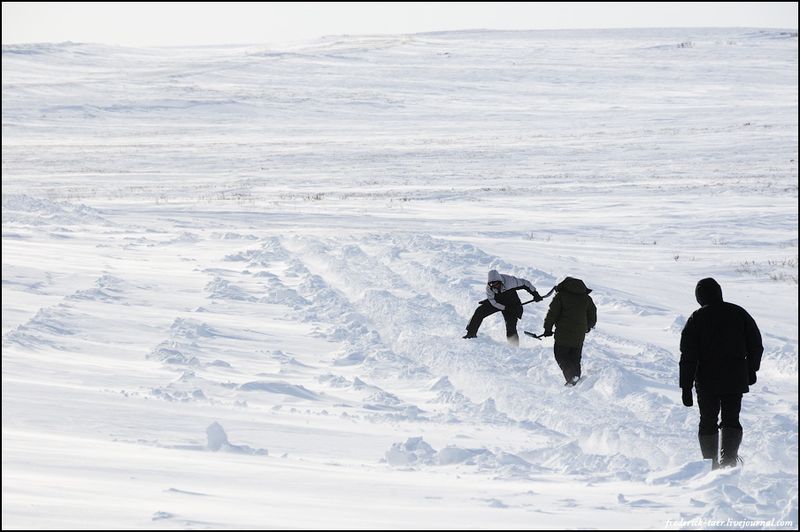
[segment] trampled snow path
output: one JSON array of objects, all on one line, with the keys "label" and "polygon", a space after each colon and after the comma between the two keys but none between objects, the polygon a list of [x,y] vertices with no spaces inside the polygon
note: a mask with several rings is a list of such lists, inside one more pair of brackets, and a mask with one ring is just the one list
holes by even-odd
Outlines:
[{"label": "trampled snow path", "polygon": [[[51,373],[69,372],[67,379],[51,376],[45,383],[81,390],[81,395],[116,396],[108,410],[144,408],[152,400],[183,404],[182,410],[157,405],[157,416],[130,419],[105,435],[114,442],[181,451],[203,448],[200,416],[235,421],[256,433],[283,432],[303,418],[316,419],[312,429],[301,431],[324,442],[354,437],[363,422],[396,444],[429,432],[424,441],[436,447],[419,456],[411,449],[390,450],[388,444],[337,448],[331,454],[375,469],[382,449],[390,466],[438,473],[442,470],[514,481],[551,482],[623,486],[617,505],[638,509],[649,518],[669,519],[688,488],[695,516],[744,518],[744,507],[787,517],[788,500],[774,495],[785,492],[794,452],[774,454],[787,444],[785,431],[757,431],[748,449],[747,470],[708,475],[687,435],[695,430],[696,412],[681,407],[675,397],[675,352],[597,330],[586,344],[585,381],[576,389],[563,388],[549,345],[530,340],[517,350],[504,345],[500,324],[488,320],[478,341],[464,342],[457,337],[479,294],[480,282],[462,286],[473,263],[531,278],[538,286],[549,286],[556,280],[547,273],[509,264],[474,247],[422,235],[371,234],[361,238],[273,237],[229,241],[199,237],[160,246],[209,251],[223,243],[233,251],[206,262],[192,259],[175,278],[152,272],[149,282],[103,274],[92,287],[75,290],[5,335],[4,350],[28,353],[24,367],[8,357],[5,366],[8,409],[27,410],[15,398],[40,396],[41,378],[20,375],[30,364],[29,356],[47,356],[41,362]],[[540,507],[541,499],[508,494],[487,498],[487,507]],[[168,288],[184,295],[171,323],[165,323],[165,303],[146,300]],[[271,456],[315,454],[321,450],[309,443],[269,445]],[[622,307],[632,323],[643,310],[612,296],[600,296],[600,308]],[[143,357],[135,352],[148,328],[164,337]],[[529,306],[523,324],[540,324],[546,306]],[[578,499],[566,497],[549,503],[586,512]],[[101,420],[75,419],[68,433]],[[8,444],[24,438],[9,422]],[[328,436],[329,418],[338,419],[338,436]],[[84,415],[79,406],[62,405],[70,417]],[[169,513],[170,517],[192,524],[188,514]],[[43,402],[40,423],[55,405]],[[95,354],[98,343],[115,354]],[[746,491],[740,490],[740,474],[747,475]],[[147,319],[147,310],[162,309]],[[61,442],[70,448],[85,444]],[[676,342],[678,331],[667,331]]]},{"label": "trampled snow path", "polygon": [[[693,48],[666,45],[687,41],[680,29],[649,34],[632,32],[455,34],[370,39],[346,38],[282,55],[236,49],[124,51],[85,45],[4,47],[3,124],[3,527],[247,527],[420,528],[675,527],[755,520],[797,523],[797,35],[698,29]],[[694,308],[693,283],[711,274],[720,280],[727,299],[747,307],[763,330],[766,350],[759,382],[743,403],[745,468],[709,473],[695,442],[697,410],[682,407],[676,383],[679,331]],[[552,355],[552,340],[523,339],[519,350],[505,344],[502,319],[488,318],[475,341],[460,339],[491,268],[528,278],[543,292],[564,275],[582,276],[592,289],[601,320],[584,347],[584,382],[566,389]],[[519,328],[539,331],[548,306],[529,304]],[[683,70],[674,87],[648,93],[664,74],[654,64]],[[729,88],[725,106],[699,88],[704,83]],[[613,109],[619,90],[627,93],[629,110]],[[126,65],[129,80],[114,75],[116,65]],[[565,56],[578,70],[559,67]]]}]

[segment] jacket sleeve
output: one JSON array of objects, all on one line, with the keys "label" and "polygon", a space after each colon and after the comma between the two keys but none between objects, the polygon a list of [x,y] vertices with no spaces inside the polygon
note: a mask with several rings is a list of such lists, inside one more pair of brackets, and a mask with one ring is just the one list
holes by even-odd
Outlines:
[{"label": "jacket sleeve", "polygon": [[489,303],[496,308],[501,311],[505,309],[505,305],[500,303],[495,300],[495,294],[490,287],[487,286],[486,290],[487,298]]},{"label": "jacket sleeve", "polygon": [[523,289],[528,290],[532,292],[536,290],[534,286],[529,280],[519,278],[509,275],[501,274],[503,281],[504,287],[504,291]]},{"label": "jacket sleeve", "polygon": [[553,327],[560,317],[562,308],[561,298],[561,294],[557,294],[551,302],[546,316],[544,322],[544,330],[552,332]]},{"label": "jacket sleeve", "polygon": [[699,353],[699,339],[694,316],[690,316],[681,334],[680,347],[681,355],[679,365],[679,384],[682,389],[692,388],[694,384],[698,361]]},{"label": "jacket sleeve", "polygon": [[762,338],[758,327],[754,319],[745,311],[746,319],[746,335],[748,367],[749,371],[753,373],[759,371],[763,350]]},{"label": "jacket sleeve", "polygon": [[587,316],[587,321],[588,329],[592,328],[596,325],[597,321],[597,309],[591,297],[587,296],[588,297]]}]

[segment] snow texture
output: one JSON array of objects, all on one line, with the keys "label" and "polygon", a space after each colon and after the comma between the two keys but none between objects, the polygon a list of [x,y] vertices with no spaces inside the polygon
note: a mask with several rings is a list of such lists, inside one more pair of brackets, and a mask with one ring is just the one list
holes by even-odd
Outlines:
[{"label": "snow texture", "polygon": [[[3,45],[2,315],[3,527],[35,529],[260,528],[497,528],[797,528],[798,486],[798,104],[797,33],[756,28],[505,32],[474,31],[388,36],[341,36],[277,47],[126,48],[80,43]],[[726,300],[746,307],[762,329],[765,351],[757,382],[743,399],[743,467],[712,472],[697,444],[698,408],[683,408],[677,382],[680,332],[695,308],[694,285],[709,275],[720,282]],[[520,348],[509,347],[500,315],[488,317],[474,340],[461,339],[491,269],[530,280],[542,294],[569,274],[592,287],[600,321],[583,346],[583,381],[565,388],[548,339],[520,336]],[[527,305],[519,329],[540,333],[549,301]]]}]

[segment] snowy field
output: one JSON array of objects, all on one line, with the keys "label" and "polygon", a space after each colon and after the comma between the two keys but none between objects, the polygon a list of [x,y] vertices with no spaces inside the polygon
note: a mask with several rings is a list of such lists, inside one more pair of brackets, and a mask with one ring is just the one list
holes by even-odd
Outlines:
[{"label": "snowy field", "polygon": [[[74,43],[2,46],[2,528],[417,528],[798,528],[798,41],[796,31],[674,29],[638,31],[476,32],[336,37],[278,47],[125,48]],[[698,409],[682,407],[678,384],[679,332],[695,308],[694,283],[711,275],[721,283],[726,300],[745,306],[761,328],[766,349],[757,383],[743,400],[742,468],[710,472],[697,444]],[[592,287],[600,321],[584,345],[584,382],[567,389],[552,354],[552,339],[523,338],[518,350],[507,345],[501,317],[488,317],[475,341],[460,339],[492,269],[530,279],[543,294],[568,274]],[[528,306],[519,328],[540,333],[549,300]]]}]

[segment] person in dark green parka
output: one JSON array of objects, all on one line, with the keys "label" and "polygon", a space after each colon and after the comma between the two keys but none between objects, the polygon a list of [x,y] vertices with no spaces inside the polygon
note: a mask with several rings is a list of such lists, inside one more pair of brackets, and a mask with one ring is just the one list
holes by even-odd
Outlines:
[{"label": "person in dark green parka", "polygon": [[587,288],[582,280],[568,277],[556,286],[556,294],[550,305],[549,309],[544,321],[544,336],[555,336],[554,352],[555,358],[566,380],[565,385],[573,386],[580,380],[582,349],[585,336],[597,323],[597,309],[589,294],[591,290]]}]

